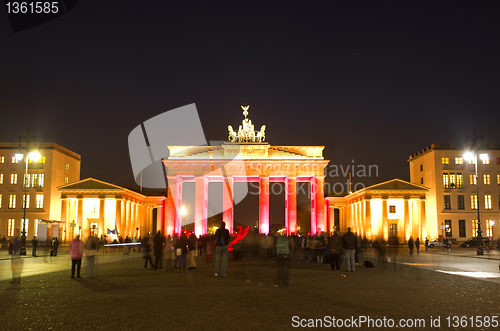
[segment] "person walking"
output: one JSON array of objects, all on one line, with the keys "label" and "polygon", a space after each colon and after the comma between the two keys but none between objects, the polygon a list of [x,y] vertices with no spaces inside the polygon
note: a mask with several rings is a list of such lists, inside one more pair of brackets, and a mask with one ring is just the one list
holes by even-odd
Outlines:
[{"label": "person walking", "polygon": [[354,272],[355,270],[355,252],[357,244],[357,239],[353,232],[352,232],[350,226],[347,233],[343,236],[342,241],[342,246],[344,249],[346,257],[347,267],[346,271],[350,272]]},{"label": "person walking", "polygon": [[304,238],[302,240],[302,248],[304,248],[304,260],[305,262],[309,262],[309,256],[310,238],[311,240],[309,233],[306,237],[305,235]]},{"label": "person walking", "polygon": [[342,248],[342,243],[337,231],[335,231],[333,236],[330,237],[328,241],[328,246],[330,250],[330,258],[331,270],[339,270],[340,272],[340,256]]},{"label": "person walking", "polygon": [[485,245],[487,253],[490,253],[490,239],[491,238],[487,237],[485,239]]},{"label": "person walking", "polygon": [[[215,236],[216,253],[215,266],[215,276],[226,276],[226,272],[228,252],[229,236],[230,238],[229,232],[225,226],[225,222],[221,222],[221,227],[216,231]],[[222,264],[220,267],[220,263]]]},{"label": "person walking", "polygon": [[141,244],[143,255],[144,261],[145,259],[144,269],[147,269],[148,260],[149,261],[152,268],[155,269],[155,267],[153,264],[150,253],[151,249],[150,239],[149,236],[145,236],[142,240]]},{"label": "person walking", "polygon": [[193,233],[191,233],[188,240],[188,245],[190,260],[190,267],[187,269],[196,269],[196,265],[195,258],[197,247],[197,239],[195,234]]},{"label": "person walking", "polygon": [[59,245],[59,241],[57,237],[54,237],[53,241],[52,242],[53,256],[57,256],[58,249]]},{"label": "person walking", "polygon": [[426,253],[428,251],[429,241],[427,237],[425,239],[425,247]]},{"label": "person walking", "polygon": [[415,240],[415,245],[417,253],[418,255],[419,253],[420,245],[420,241],[418,237],[416,241]]},{"label": "person walking", "polygon": [[78,235],[71,241],[70,246],[70,256],[72,261],[71,274],[71,278],[74,278],[75,270],[75,266],[76,268],[77,274],[77,278],[81,278],[80,274],[81,270],[81,263],[84,250],[84,245],[83,241],[80,240],[80,236]]},{"label": "person walking", "polygon": [[291,260],[290,254],[291,250],[290,242],[285,235],[281,235],[277,238],[276,245],[277,272],[274,287],[289,287],[289,275]]},{"label": "person walking", "polygon": [[94,236],[89,236],[85,244],[84,255],[86,256],[88,263],[89,266],[88,277],[94,277],[95,275],[95,271],[94,262],[95,256],[97,253],[97,238]]},{"label": "person walking", "polygon": [[413,255],[414,247],[415,243],[413,238],[411,236],[410,239],[408,241],[408,246],[410,251],[410,255]]},{"label": "person walking", "polygon": [[37,247],[38,241],[36,236],[34,236],[32,240],[32,255],[33,257],[37,257],[36,252],[37,254]]}]

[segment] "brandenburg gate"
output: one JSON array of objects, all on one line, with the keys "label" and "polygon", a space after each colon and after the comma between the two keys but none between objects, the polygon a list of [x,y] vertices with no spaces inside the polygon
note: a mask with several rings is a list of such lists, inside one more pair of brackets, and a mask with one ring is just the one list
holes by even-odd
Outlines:
[{"label": "brandenburg gate", "polygon": [[163,162],[167,170],[168,188],[165,223],[160,225],[167,235],[180,234],[182,222],[181,208],[182,204],[182,185],[186,182],[195,182],[195,232],[197,236],[207,233],[208,203],[208,184],[215,182],[223,183],[222,218],[231,234],[234,230],[234,182],[259,182],[259,233],[269,234],[269,183],[280,182],[285,183],[285,226],[287,234],[297,233],[297,183],[303,182],[310,183],[311,217],[311,234],[319,233],[328,229],[327,225],[324,193],[325,169],[329,161],[323,158],[323,146],[272,146],[265,141],[265,125],[258,131],[254,131],[254,126],[248,116],[248,107],[242,107],[244,118],[237,133],[228,125],[229,134],[228,141],[218,146],[168,146],[170,154]]}]

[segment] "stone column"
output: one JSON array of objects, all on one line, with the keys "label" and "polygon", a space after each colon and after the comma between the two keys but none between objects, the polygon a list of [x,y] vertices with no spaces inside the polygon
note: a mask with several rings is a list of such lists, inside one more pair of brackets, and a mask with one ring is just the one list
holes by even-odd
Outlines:
[{"label": "stone column", "polygon": [[131,220],[131,202],[130,200],[126,200],[125,205],[126,203],[125,210],[126,214],[125,219],[125,223],[124,228],[125,232],[123,236],[124,240],[126,236],[130,236]]},{"label": "stone column", "polygon": [[[173,193],[170,186],[170,182],[169,180],[169,185],[165,205],[166,203],[166,211],[165,209],[166,217],[166,223],[165,225],[166,233],[167,237],[168,235],[173,236],[175,232],[175,205],[173,195]],[[150,224],[149,216],[150,214],[149,206],[148,208],[148,224]]]},{"label": "stone column", "polygon": [[157,215],[158,218],[157,223],[157,229],[153,229],[156,231],[154,232],[156,235],[157,231],[160,231],[162,235],[165,235],[165,214],[164,205],[162,204],[163,205],[156,207],[158,208]]},{"label": "stone column", "polygon": [[195,205],[194,230],[197,237],[203,234],[204,229],[206,229],[208,210],[208,179],[204,176],[196,176],[195,199]]},{"label": "stone column", "polygon": [[285,195],[286,202],[285,205],[286,210],[285,214],[286,214],[286,229],[288,236],[292,233],[297,233],[297,205],[296,198],[297,200],[296,193],[296,177],[286,177],[285,184],[286,197]]},{"label": "stone column", "polygon": [[122,208],[122,202],[121,197],[116,197],[116,202],[115,221],[115,228],[117,233],[121,233],[122,229],[122,217],[121,212],[122,214],[121,206]]},{"label": "stone column", "polygon": [[83,198],[81,197],[77,198],[78,203],[77,220],[77,227],[78,225],[81,232],[82,237],[86,238],[88,235],[88,222],[83,220]]},{"label": "stone column", "polygon": [[[234,233],[234,181],[233,177],[224,177],[223,188],[223,220],[226,224],[226,228],[228,229],[230,233]],[[208,230],[205,228],[204,233]]]},{"label": "stone column", "polygon": [[324,192],[324,176],[317,176],[316,179],[317,192],[316,197],[316,222],[317,232],[321,232],[326,231],[325,205]]},{"label": "stone column", "polygon": [[382,231],[383,237],[385,241],[388,241],[389,237],[389,231],[388,216],[387,203],[387,199],[388,198],[384,197],[382,199]]},{"label": "stone column", "polygon": [[[67,241],[68,239],[70,228],[70,224],[69,220],[67,216],[68,212],[68,202],[66,198],[61,198],[61,223],[64,224],[66,232],[64,232],[64,236],[62,239],[63,241]],[[34,233],[36,224],[35,225],[35,220],[33,220],[33,232],[31,233]]]},{"label": "stone column", "polygon": [[420,224],[421,234],[421,238],[424,242],[427,236],[426,217],[425,203],[425,199],[424,198],[420,198]]},{"label": "stone column", "polygon": [[310,187],[311,207],[311,236],[315,234],[316,234],[317,230],[316,215],[317,212],[316,207],[317,203],[316,202],[318,188],[317,190],[317,184],[316,177],[314,177],[310,179]]},{"label": "stone column", "polygon": [[269,177],[260,176],[259,181],[259,233],[269,234]]},{"label": "stone column", "polygon": [[104,198],[100,198],[99,201],[100,201],[99,210],[99,220],[97,237],[99,238],[101,235],[106,234],[104,227],[105,221],[105,200]]},{"label": "stone column", "polygon": [[366,201],[365,199],[365,213],[366,225],[366,229],[365,233],[367,234],[367,239],[370,240],[375,239],[372,232],[372,228],[371,211],[371,200],[367,199]]},{"label": "stone column", "polygon": [[405,197],[404,200],[404,230],[405,236],[403,242],[405,242],[409,240],[410,236],[412,236],[412,230],[410,227],[409,207],[409,199]]},{"label": "stone column", "polygon": [[182,229],[182,217],[179,212],[182,205],[182,186],[183,180],[181,176],[168,176],[169,193],[171,193],[173,201],[174,208],[174,233],[180,236]]}]

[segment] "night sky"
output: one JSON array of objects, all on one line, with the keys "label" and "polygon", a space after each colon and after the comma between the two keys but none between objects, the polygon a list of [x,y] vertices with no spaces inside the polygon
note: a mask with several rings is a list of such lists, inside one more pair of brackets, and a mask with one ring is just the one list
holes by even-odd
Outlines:
[{"label": "night sky", "polygon": [[[409,180],[408,156],[433,143],[463,143],[474,127],[490,143],[500,143],[499,123],[500,3],[492,1],[394,2],[383,1],[295,4],[291,2],[218,4],[209,2],[187,5],[163,1],[81,1],[75,8],[57,19],[29,30],[12,33],[5,8],[0,8],[0,77],[1,141],[14,141],[30,127],[39,140],[55,142],[82,155],[81,178],[93,177],[127,187],[135,188],[126,139],[133,128],[153,116],[190,103],[196,103],[207,140],[227,140],[227,125],[238,126],[243,118],[240,105],[250,105],[249,116],[257,128],[266,123],[267,141],[273,145],[325,145],[324,156],[333,164],[379,165],[379,177],[352,179],[369,185],[394,178]],[[328,178],[329,182],[345,182],[345,178]]]}]

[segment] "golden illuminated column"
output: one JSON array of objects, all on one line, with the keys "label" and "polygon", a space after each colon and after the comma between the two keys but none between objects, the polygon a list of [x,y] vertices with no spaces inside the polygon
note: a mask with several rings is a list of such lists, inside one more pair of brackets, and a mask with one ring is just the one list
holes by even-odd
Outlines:
[{"label": "golden illuminated column", "polygon": [[372,238],[374,238],[372,234],[372,230],[371,211],[371,199],[367,199],[366,201],[365,199],[365,214],[366,220],[365,225],[366,223],[366,229],[365,233],[368,240],[372,240]]},{"label": "golden illuminated column", "polygon": [[286,209],[286,219],[287,225],[286,223],[287,234],[296,233],[297,231],[297,206],[296,199],[297,201],[296,192],[296,177],[286,177],[285,185],[286,193],[286,201],[285,205]]},{"label": "golden illuminated column", "polygon": [[259,179],[259,233],[269,234],[269,177],[265,176],[261,176]]},{"label": "golden illuminated column", "polygon": [[125,223],[125,227],[124,225],[125,231],[124,236],[128,236],[130,235],[131,221],[131,201],[127,199],[125,202],[126,204],[126,209],[125,207],[126,212]]},{"label": "golden illuminated column", "polygon": [[83,235],[83,236],[87,233],[85,232],[84,231],[85,227],[83,223],[83,198],[81,197],[77,197],[77,226],[79,226],[79,233]]},{"label": "golden illuminated column", "polygon": [[143,235],[143,234],[147,232],[147,212],[148,206],[142,205],[141,204],[140,213],[141,217],[140,218],[140,230],[138,236],[138,237]]},{"label": "golden illuminated column", "polygon": [[106,233],[104,228],[105,220],[105,200],[104,198],[100,198],[99,201],[100,202],[99,209],[99,220],[98,231],[97,235],[99,238],[101,234],[102,235]]},{"label": "golden illuminated column", "polygon": [[324,176],[317,176],[316,179],[317,190],[316,199],[316,222],[317,232],[322,233],[320,232],[326,231],[325,205],[324,192]]},{"label": "golden illuminated column", "polygon": [[117,234],[121,234],[122,228],[122,223],[121,225],[122,220],[121,213],[122,213],[121,209],[122,205],[122,202],[121,197],[116,196],[116,202],[115,221],[115,228],[117,232]]},{"label": "golden illuminated column", "polygon": [[427,232],[426,217],[425,202],[425,198],[420,198],[420,221],[421,235],[421,239],[425,241],[425,237],[427,237]]},{"label": "golden illuminated column", "polygon": [[194,231],[196,236],[198,237],[203,234],[205,234],[203,230],[207,228],[208,201],[208,179],[204,176],[197,176],[195,180],[196,180],[195,193],[195,204]]},{"label": "golden illuminated column", "polygon": [[68,210],[67,205],[68,207],[68,203],[67,198],[61,198],[61,222],[65,224],[66,233],[65,231],[63,240],[65,241],[68,240],[68,232],[70,229],[70,224],[67,216]]},{"label": "golden illuminated column", "polygon": [[404,242],[408,241],[412,233],[410,225],[409,210],[409,200],[406,196],[404,199],[404,229],[405,237],[403,241]]},{"label": "golden illuminated column", "polygon": [[388,234],[389,229],[388,218],[387,201],[387,197],[383,197],[382,200],[382,229],[383,237],[385,241],[388,241],[389,237],[389,232]]},{"label": "golden illuminated column", "polygon": [[[225,222],[226,226],[230,233],[234,233],[234,181],[233,177],[224,177],[223,188],[223,221]],[[207,227],[204,228],[204,233],[207,233]]]}]

